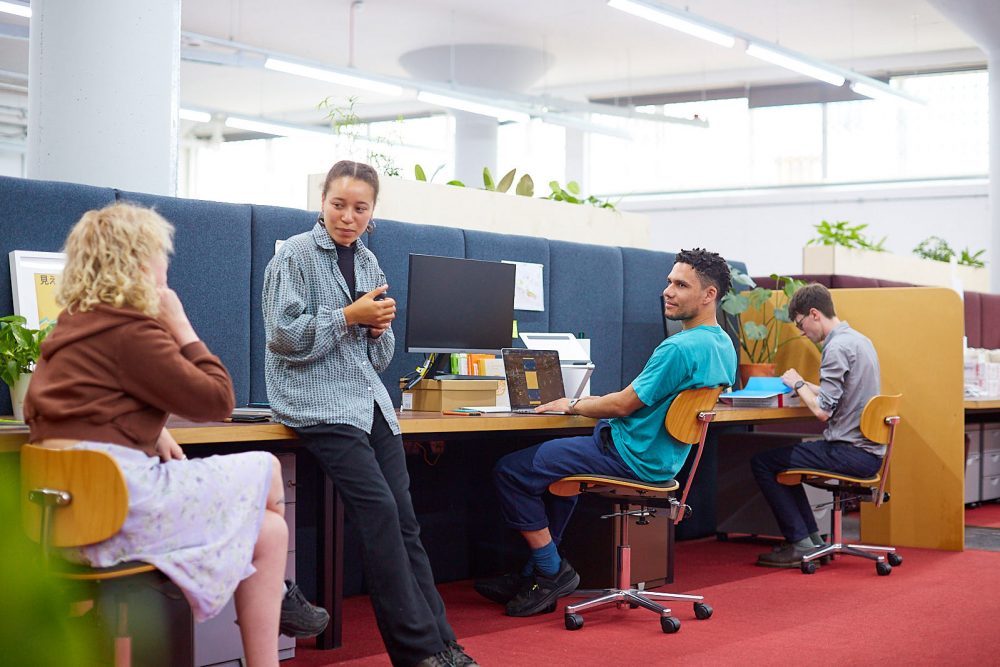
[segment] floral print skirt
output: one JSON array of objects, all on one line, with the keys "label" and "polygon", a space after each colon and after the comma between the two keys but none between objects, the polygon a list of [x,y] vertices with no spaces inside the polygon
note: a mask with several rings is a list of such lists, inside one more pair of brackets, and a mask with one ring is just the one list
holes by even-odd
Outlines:
[{"label": "floral print skirt", "polygon": [[82,442],[73,448],[103,451],[115,458],[125,477],[129,495],[129,510],[121,530],[109,539],[95,544],[63,550],[67,558],[96,567],[109,567],[122,562],[138,560],[155,565],[182,590],[190,604],[195,620],[203,621],[219,613],[233,594],[238,584],[256,571],[251,562],[263,518],[272,475],[272,456],[264,452],[252,452],[163,462],[136,449],[106,443]]}]

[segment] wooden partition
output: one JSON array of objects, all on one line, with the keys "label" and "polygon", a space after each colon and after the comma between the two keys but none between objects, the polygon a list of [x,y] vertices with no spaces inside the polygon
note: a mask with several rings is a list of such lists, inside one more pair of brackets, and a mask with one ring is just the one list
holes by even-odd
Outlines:
[{"label": "wooden partition", "polygon": [[[962,337],[964,333],[963,304],[955,291],[942,288],[877,288],[873,289],[834,289],[832,293],[838,316],[873,341],[880,359],[882,394],[902,393],[901,423],[898,427],[888,484],[891,501],[877,510],[869,503],[862,504],[862,542],[962,551],[964,544],[964,437]],[[820,356],[817,348],[804,338],[783,347],[776,361],[779,372],[794,366],[806,379],[817,382]]]}]

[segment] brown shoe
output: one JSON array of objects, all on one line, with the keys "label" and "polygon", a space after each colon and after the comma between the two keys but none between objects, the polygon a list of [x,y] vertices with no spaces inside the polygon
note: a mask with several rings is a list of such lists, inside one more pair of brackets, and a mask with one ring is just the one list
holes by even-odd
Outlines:
[{"label": "brown shoe", "polygon": [[818,548],[814,546],[804,547],[797,547],[791,543],[777,550],[758,555],[757,566],[781,568],[799,568],[802,562],[802,558],[813,551]]}]

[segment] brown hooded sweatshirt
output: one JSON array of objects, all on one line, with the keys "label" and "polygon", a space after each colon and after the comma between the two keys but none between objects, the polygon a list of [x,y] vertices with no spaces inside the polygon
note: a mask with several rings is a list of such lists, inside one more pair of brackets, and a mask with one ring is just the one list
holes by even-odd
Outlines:
[{"label": "brown hooded sweatshirt", "polygon": [[131,308],[117,308],[102,304],[87,312],[62,312],[53,331],[42,344],[41,356],[31,380],[23,409],[32,442],[53,438],[86,440],[137,447],[153,455],[156,441],[169,413],[195,421],[219,421],[230,416],[234,405],[234,395],[230,376],[217,356],[211,354],[203,342],[197,341],[180,348],[171,334],[158,320]]}]

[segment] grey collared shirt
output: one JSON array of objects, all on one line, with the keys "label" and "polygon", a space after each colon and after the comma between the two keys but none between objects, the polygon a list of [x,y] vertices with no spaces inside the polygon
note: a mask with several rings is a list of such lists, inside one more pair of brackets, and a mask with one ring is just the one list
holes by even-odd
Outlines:
[{"label": "grey collared shirt", "polygon": [[[374,406],[378,405],[395,435],[401,432],[390,397],[378,374],[388,366],[394,351],[394,336],[390,327],[377,339],[371,338],[364,326],[346,324],[344,308],[352,303],[353,296],[338,267],[336,246],[323,226],[318,223],[311,231],[291,237],[279,249],[266,268],[263,291],[263,312],[266,336],[265,371],[268,398],[276,421],[292,427],[302,427],[320,424],[347,424],[371,433]],[[387,282],[374,255],[358,240],[355,255],[356,291],[368,292]]]},{"label": "grey collared shirt", "polygon": [[867,440],[861,433],[860,426],[861,415],[867,402],[880,392],[880,369],[877,354],[873,345],[869,339],[849,326],[847,322],[841,322],[828,334],[822,350],[820,374],[820,389],[817,396],[818,405],[825,412],[831,415],[823,434],[825,441],[849,443],[879,456],[884,454],[885,447]]}]

